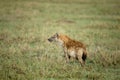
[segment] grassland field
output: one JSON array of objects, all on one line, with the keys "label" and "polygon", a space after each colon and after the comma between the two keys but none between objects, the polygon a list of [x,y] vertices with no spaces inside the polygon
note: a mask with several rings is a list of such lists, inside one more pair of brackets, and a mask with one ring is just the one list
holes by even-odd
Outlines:
[{"label": "grassland field", "polygon": [[[0,0],[0,80],[120,80],[120,0]],[[83,42],[86,45],[88,53],[88,58],[87,56],[86,64],[84,68],[80,65],[78,61],[72,59],[69,63],[65,63],[64,53],[61,48],[56,44],[52,43],[52,44],[47,41],[48,37],[49,37],[57,32],[58,33],[66,34],[73,39]]]}]

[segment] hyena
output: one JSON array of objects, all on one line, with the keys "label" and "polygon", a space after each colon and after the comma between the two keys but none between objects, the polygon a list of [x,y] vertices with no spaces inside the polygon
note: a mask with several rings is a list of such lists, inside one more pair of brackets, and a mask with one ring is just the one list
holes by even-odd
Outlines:
[{"label": "hyena", "polygon": [[55,42],[59,43],[59,46],[60,44],[63,48],[66,60],[66,62],[69,62],[69,59],[72,57],[78,60],[82,66],[85,64],[85,61],[87,57],[87,53],[86,48],[84,44],[78,41],[72,39],[65,35],[59,34],[57,33],[55,34],[48,39],[49,42]]}]

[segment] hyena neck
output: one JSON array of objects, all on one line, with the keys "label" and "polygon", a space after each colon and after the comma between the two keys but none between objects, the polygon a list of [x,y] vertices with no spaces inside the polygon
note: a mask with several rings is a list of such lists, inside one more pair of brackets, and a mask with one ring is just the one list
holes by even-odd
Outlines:
[{"label": "hyena neck", "polygon": [[59,37],[59,41],[64,48],[66,47],[67,49],[67,44],[71,44],[69,43],[73,40],[68,37],[69,36],[64,35],[60,35]]}]

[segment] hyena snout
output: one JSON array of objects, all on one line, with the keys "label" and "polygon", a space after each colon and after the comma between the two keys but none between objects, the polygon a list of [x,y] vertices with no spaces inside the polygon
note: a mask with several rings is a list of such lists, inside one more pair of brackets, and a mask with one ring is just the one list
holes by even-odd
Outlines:
[{"label": "hyena snout", "polygon": [[57,32],[56,34],[49,38],[48,39],[49,42],[57,41],[58,36]]},{"label": "hyena snout", "polygon": [[54,41],[50,38],[47,40],[50,42]]},{"label": "hyena snout", "polygon": [[49,38],[48,39],[49,42],[54,42],[56,40],[55,37],[51,37]]}]

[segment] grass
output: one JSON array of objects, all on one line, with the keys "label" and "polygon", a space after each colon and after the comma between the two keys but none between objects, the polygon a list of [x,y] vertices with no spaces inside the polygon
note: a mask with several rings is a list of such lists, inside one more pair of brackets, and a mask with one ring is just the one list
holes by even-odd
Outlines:
[{"label": "grass", "polygon": [[[120,79],[120,12],[119,8],[120,0],[99,0],[101,1],[93,0],[55,0],[9,0],[0,1],[0,58],[0,80],[55,80],[59,79],[66,80],[66,79],[75,80],[118,80]],[[54,44],[50,44],[46,39],[57,32],[65,34],[69,36],[74,39],[81,41],[87,45],[88,57],[86,63],[86,65],[83,69],[77,61],[70,61],[70,63],[65,64],[64,54],[62,50],[59,46]]]}]

